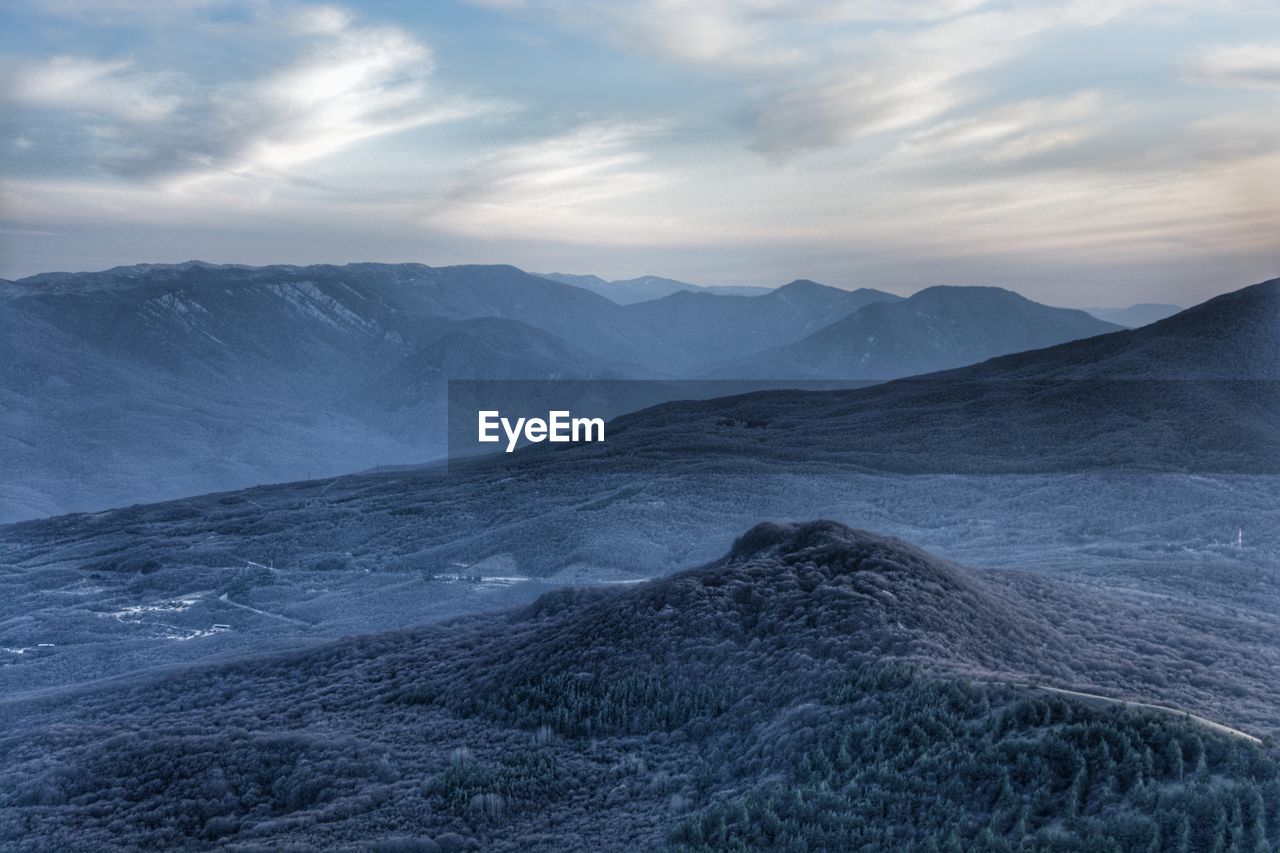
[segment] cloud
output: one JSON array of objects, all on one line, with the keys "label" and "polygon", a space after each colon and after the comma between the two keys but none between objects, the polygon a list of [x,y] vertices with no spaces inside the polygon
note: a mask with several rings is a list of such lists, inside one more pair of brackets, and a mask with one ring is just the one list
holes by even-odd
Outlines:
[{"label": "cloud", "polygon": [[654,166],[644,148],[663,132],[661,125],[619,121],[589,123],[554,137],[508,146],[480,157],[459,170],[441,203],[432,204],[423,221],[430,226],[475,236],[530,238],[629,244],[657,238],[677,227],[671,215],[654,211],[662,192],[672,189],[673,177]]},{"label": "cloud", "polygon": [[752,133],[754,147],[776,153],[841,144],[865,136],[912,126],[932,119],[966,100],[968,94],[954,82],[958,76],[986,62],[987,42],[952,51],[943,63],[919,38],[919,31],[985,6],[984,0],[938,0],[916,3],[891,0],[818,3],[799,0],[660,0],[623,4],[594,3],[583,0],[530,0],[512,7],[514,14],[540,16],[567,30],[595,38],[627,52],[648,55],[738,77],[747,100],[740,122]]},{"label": "cloud", "polygon": [[1193,81],[1226,88],[1239,88],[1280,92],[1280,41],[1269,43],[1260,43],[1210,46],[1204,48],[1185,65],[1186,75]]},{"label": "cloud", "polygon": [[584,0],[532,0],[520,4],[479,0],[478,5],[549,17],[563,27],[606,42],[617,48],[635,53],[649,54],[694,64],[744,66],[767,64],[786,58],[772,41],[768,24],[759,13],[763,4],[747,2],[739,5],[727,0],[652,0],[642,3],[597,3]]},{"label": "cloud", "polygon": [[945,19],[987,5],[991,0],[833,0],[824,3],[811,0],[651,0],[629,3],[600,3],[589,0],[470,0],[474,6],[549,19],[566,29],[605,41],[622,50],[700,65],[745,69],[804,63],[814,58],[813,48],[825,40],[849,35],[838,28],[849,25],[916,23]]},{"label": "cloud", "polygon": [[[743,97],[739,125],[748,131],[752,148],[776,155],[854,144],[873,137],[910,131],[952,115],[994,94],[991,83],[981,75],[1030,51],[1055,33],[1102,27],[1125,17],[1164,16],[1198,8],[1192,0],[1030,0],[1014,4],[984,0],[834,0],[654,0],[623,4],[592,3],[585,0],[530,0],[511,4],[479,0],[485,6],[507,9],[511,14],[543,18],[566,30],[582,34],[629,52],[656,56],[738,79]],[[1041,147],[1051,146],[1050,137],[1043,137]]]},{"label": "cloud", "polygon": [[898,26],[855,33],[829,48],[820,69],[806,66],[762,86],[762,94],[748,112],[748,126],[754,131],[756,148],[777,153],[850,144],[878,135],[899,134],[954,115],[995,94],[992,84],[979,76],[1023,54],[1055,31],[1101,26],[1123,13],[1124,5],[1104,6],[1081,0],[975,9],[936,21],[901,21]]},{"label": "cloud", "polygon": [[1009,140],[983,156],[987,161],[1000,163],[1026,160],[1078,145],[1091,135],[1091,131],[1080,128],[1026,133]]},{"label": "cloud", "polygon": [[20,70],[13,76],[9,97],[21,104],[56,109],[71,110],[136,122],[151,122],[166,118],[182,104],[177,75],[139,71],[131,59],[100,61],[82,57],[58,56]]},{"label": "cloud", "polygon": [[[26,0],[26,6],[37,8],[40,13],[72,21],[119,26],[141,22],[150,25],[156,23],[158,19],[179,20],[189,20],[192,13],[204,11],[225,5],[225,0],[166,0],[162,4],[151,0]],[[22,4],[22,0],[9,4],[16,7]]]},{"label": "cloud", "polygon": [[904,137],[897,147],[894,160],[905,163],[929,161],[958,156],[969,158],[978,157],[989,162],[1009,162],[1027,159],[1076,145],[1099,132],[1108,114],[1120,109],[1113,103],[1109,104],[1100,91],[1088,90],[1063,98],[1032,99],[1001,106],[938,123]]},{"label": "cloud", "polygon": [[460,99],[447,99],[434,93],[429,82],[433,69],[430,50],[404,31],[393,27],[358,27],[339,9],[310,10],[299,19],[299,31],[320,37],[319,43],[298,60],[249,87],[249,107],[236,109],[255,131],[228,162],[233,169],[250,170],[261,167],[284,170],[348,147],[363,140],[396,133],[433,123],[470,117],[486,108]]},{"label": "cloud", "polygon": [[68,123],[77,129],[75,141],[63,144],[100,169],[125,177],[201,180],[228,174],[265,175],[285,173],[304,163],[345,150],[358,143],[439,122],[463,119],[495,110],[497,105],[444,94],[432,85],[433,65],[430,49],[401,27],[363,25],[346,9],[322,6],[293,8],[260,7],[257,12],[276,42],[272,47],[282,58],[267,69],[251,68],[235,79],[202,85],[179,68],[145,69],[133,58],[56,57],[18,70],[10,97],[17,105],[41,111],[28,119],[28,136],[61,132]]}]

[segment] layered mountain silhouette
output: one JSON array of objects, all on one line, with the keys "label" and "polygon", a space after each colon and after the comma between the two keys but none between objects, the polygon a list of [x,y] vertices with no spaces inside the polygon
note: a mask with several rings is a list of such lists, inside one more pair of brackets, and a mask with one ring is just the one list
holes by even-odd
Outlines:
[{"label": "layered mountain silhouette", "polygon": [[[639,315],[594,294],[505,267],[428,268],[420,265],[256,268],[190,263],[120,268],[97,274],[51,274],[4,284],[0,335],[6,438],[0,451],[7,472],[0,499],[0,517],[10,518],[92,508],[263,482],[359,470],[381,463],[424,461],[444,453],[444,387],[448,378],[588,378],[680,375],[696,369],[704,343],[690,331],[671,331],[682,306],[671,305]],[[787,338],[787,329],[811,326],[828,306],[779,314],[777,327],[768,326],[768,310],[755,310],[756,332]],[[706,322],[732,322],[731,307],[704,315]],[[745,297],[714,297],[731,305]]]},{"label": "layered mountain silhouette", "polygon": [[589,290],[599,294],[619,304],[626,305],[660,298],[679,292],[703,292],[721,295],[754,296],[767,293],[771,288],[740,285],[702,286],[660,276],[642,276],[631,279],[608,281],[597,276],[559,273],[538,274],[547,279]]},{"label": "layered mountain silhouette", "polygon": [[953,366],[978,362],[998,355],[1029,350],[1118,330],[1119,326],[1099,320],[1084,312],[1040,305],[1005,289],[981,287],[930,287],[904,300],[882,300],[794,342],[765,350],[742,361],[730,361],[716,369],[716,375],[803,379],[884,379],[927,373]]},{"label": "layered mountain silhouette", "polygon": [[[0,402],[4,406],[0,461],[13,474],[0,484],[0,520],[31,517],[301,478],[328,476],[390,464],[419,463],[443,456],[445,387],[449,379],[705,378],[725,359],[751,360],[765,349],[808,341],[827,326],[855,320],[862,312],[915,303],[877,290],[846,291],[801,280],[753,297],[684,291],[625,306],[583,289],[503,266],[426,267],[421,265],[274,266],[261,268],[194,263],[145,265],[84,274],[53,273],[0,284]],[[1068,313],[1016,300],[1028,317],[996,336],[1005,343],[969,345],[986,291],[943,289],[932,295],[936,312],[904,317],[881,337],[899,341],[878,357],[879,377],[960,364],[1006,345],[1073,338],[1090,331],[1059,320]],[[759,374],[781,385],[822,372],[793,365]],[[940,339],[937,323],[955,332],[939,345],[918,343]]]},{"label": "layered mountain silhouette", "polygon": [[[253,490],[248,496],[208,497],[6,528],[7,560],[16,565],[56,549],[63,559],[82,561],[96,553],[118,550],[121,560],[166,559],[188,539],[203,539],[216,530],[258,553],[269,550],[299,560],[317,559],[371,536],[395,543],[381,555],[392,563],[418,552],[427,560],[462,559],[509,549],[519,541],[535,574],[555,570],[586,534],[577,521],[587,512],[603,534],[616,510],[619,525],[664,516],[676,505],[711,516],[744,499],[715,484],[715,477],[788,475],[802,470],[816,482],[848,472],[1060,475],[1092,472],[1239,473],[1274,474],[1280,450],[1274,426],[1280,404],[1275,385],[1280,334],[1280,279],[1229,293],[1150,326],[991,360],[971,367],[849,391],[774,391],[713,400],[668,403],[616,419],[604,444],[535,449],[463,465],[449,475],[391,474]],[[98,539],[132,524],[148,530],[147,542],[114,549]],[[318,539],[288,521],[298,504],[318,503],[307,515],[332,529]],[[354,520],[341,515],[341,494],[379,508]],[[500,514],[486,499],[493,481],[503,482],[504,508]],[[448,522],[457,511],[476,522],[461,536]],[[670,471],[657,485],[646,485],[653,471]]]},{"label": "layered mountain silhouette", "polygon": [[858,391],[809,393],[770,392],[676,407],[659,407],[622,421],[638,440],[680,446],[682,439],[746,451],[906,473],[1068,473],[1109,470],[1276,474],[1280,469],[1280,386],[1280,279],[1223,295],[1152,325],[992,359],[976,365],[891,382]]},{"label": "layered mountain silhouette", "polygon": [[257,269],[193,264],[116,269],[102,274],[41,276],[6,286],[0,340],[7,438],[0,449],[6,471],[2,511],[8,517],[107,505],[230,486],[358,469],[382,462],[419,461],[439,453],[439,430],[420,424],[397,433],[386,422],[405,402],[440,406],[442,377],[459,375],[592,376],[608,370],[608,362],[567,344],[563,336],[578,328],[593,346],[619,355],[644,353],[611,302],[587,292],[500,267],[433,269],[418,266],[278,267]]},{"label": "layered mountain silhouette", "polygon": [[[825,514],[910,533],[946,549],[1071,568],[1087,562],[1122,571],[1105,548],[1081,555],[1078,544],[1100,536],[1126,540],[1160,563],[1160,573],[1135,569],[1135,584],[1215,583],[1225,596],[1272,586],[1263,568],[1277,540],[1272,492],[1280,446],[1274,426],[1280,414],[1275,378],[1280,280],[1229,293],[1156,324],[855,391],[776,391],[664,404],[614,420],[603,444],[531,449],[457,464],[448,471],[410,471],[324,479],[25,523],[0,529],[0,562],[27,571],[58,565],[124,579],[146,569],[180,573],[188,566],[224,566],[273,560],[295,569],[332,564],[365,571],[448,571],[505,554],[516,566],[501,573],[555,578],[602,571],[651,575],[710,558],[741,527],[762,517]],[[1246,574],[1206,575],[1197,568],[1206,555],[1230,556]]]},{"label": "layered mountain silhouette", "polygon": [[[695,355],[696,363],[689,363],[689,369],[699,374],[716,361],[756,352],[778,340],[798,340],[818,329],[875,303],[900,300],[897,296],[873,289],[841,290],[806,280],[797,280],[759,296],[747,298],[723,297],[704,292],[679,292],[663,298],[630,306],[630,314],[643,326],[662,327],[669,336]],[[748,375],[736,375],[728,378],[756,378]]]},{"label": "layered mountain silhouette", "polygon": [[[1188,657],[1150,644],[1138,628],[1144,609],[1098,593],[1010,573],[984,573],[952,564],[900,541],[826,522],[758,525],[712,564],[625,590],[562,590],[523,608],[443,625],[351,638],[302,652],[252,658],[53,695],[10,698],[2,706],[8,735],[0,752],[0,832],[45,846],[101,849],[230,846],[403,849],[837,849],[1014,845],[1096,848],[1120,836],[1146,848],[1169,836],[1206,850],[1223,834],[1254,850],[1268,847],[1276,824],[1280,766],[1245,734],[1182,715],[1230,695],[1242,673],[1207,667],[1204,647]],[[1030,681],[1103,692],[1078,699],[1026,686]],[[1191,707],[1125,708],[1129,698],[1189,703]],[[1124,671],[1124,693],[1106,699]]]}]

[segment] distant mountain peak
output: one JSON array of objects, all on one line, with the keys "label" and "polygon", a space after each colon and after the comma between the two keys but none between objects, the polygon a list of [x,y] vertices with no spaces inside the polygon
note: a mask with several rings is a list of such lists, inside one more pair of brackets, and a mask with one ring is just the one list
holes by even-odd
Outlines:
[{"label": "distant mountain peak", "polygon": [[802,278],[794,280],[777,288],[774,293],[825,290],[831,290],[838,289],[809,279]]},{"label": "distant mountain peak", "polygon": [[609,284],[609,282],[598,276],[591,274],[575,274],[556,272],[534,274],[543,278],[570,284],[578,283],[578,286],[585,286],[589,284],[601,286]]},{"label": "distant mountain peak", "polygon": [[964,299],[972,301],[977,300],[1025,303],[1033,302],[1015,291],[996,286],[974,285],[934,285],[918,291],[908,298],[917,301],[931,301]]},{"label": "distant mountain peak", "polygon": [[[1050,308],[1002,288],[978,286],[933,286],[904,299],[870,290],[852,293],[875,297],[862,307],[818,328],[804,339],[776,346],[740,362],[724,361],[715,374],[756,378],[827,379],[887,379],[979,362],[996,355],[1020,351],[1114,331],[1120,328],[1076,309]],[[828,295],[850,293],[813,284],[780,288],[775,299],[820,306]]]},{"label": "distant mountain peak", "polygon": [[753,296],[768,292],[768,288],[734,285],[703,286],[655,275],[644,275],[627,279],[609,281],[595,275],[581,275],[554,272],[535,274],[542,278],[592,291],[618,304],[629,305],[662,299],[679,292],[692,292],[718,295]]}]

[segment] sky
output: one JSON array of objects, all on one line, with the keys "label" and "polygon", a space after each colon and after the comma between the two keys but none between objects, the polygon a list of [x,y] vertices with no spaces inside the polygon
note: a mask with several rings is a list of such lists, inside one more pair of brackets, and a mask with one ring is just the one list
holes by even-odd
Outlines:
[{"label": "sky", "polygon": [[1113,306],[1156,300],[1184,305],[1280,274],[1280,4],[1267,0],[1059,0],[999,3],[976,0],[682,0],[496,0],[317,4],[286,0],[0,0],[0,277],[189,259],[256,264],[328,262],[510,263],[532,271],[593,273],[610,279],[659,274],[698,283],[775,285],[799,278],[906,293],[934,284],[997,284],[1054,305]]}]

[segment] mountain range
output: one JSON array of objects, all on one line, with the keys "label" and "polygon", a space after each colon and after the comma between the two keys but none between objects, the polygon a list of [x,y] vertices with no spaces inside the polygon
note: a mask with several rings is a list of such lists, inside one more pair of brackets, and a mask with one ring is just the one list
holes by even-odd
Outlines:
[{"label": "mountain range", "polygon": [[[624,306],[583,289],[503,266],[426,267],[419,265],[276,266],[263,268],[192,263],[115,268],[101,273],[52,273],[0,284],[0,402],[4,409],[0,462],[11,475],[0,486],[0,519],[18,519],[293,479],[336,475],[383,465],[425,462],[445,454],[444,406],[448,379],[762,378],[782,385],[805,378],[852,379],[880,378],[958,365],[989,355],[1106,331],[1113,327],[1072,312],[1036,305],[1002,290],[932,288],[908,300],[871,289],[845,291],[802,280],[753,296],[682,290],[660,298]],[[864,333],[874,325],[878,342],[869,362],[859,355]],[[872,308],[873,318],[842,326]],[[724,362],[746,365],[738,377]]]},{"label": "mountain range", "polygon": [[[403,543],[407,554],[432,554],[430,543],[449,544],[444,554],[475,559],[474,549],[503,549],[486,541],[498,525],[482,524],[460,539],[440,514],[462,513],[497,521],[485,508],[486,482],[506,481],[502,515],[515,523],[504,535],[519,537],[522,524],[542,532],[561,510],[568,520],[590,515],[596,532],[615,511],[634,522],[645,517],[645,501],[655,502],[666,514],[675,500],[701,512],[721,502],[765,497],[762,486],[750,496],[719,495],[710,475],[736,477],[740,466],[805,470],[820,480],[827,471],[990,476],[1052,474],[1142,475],[1227,474],[1274,475],[1280,453],[1274,428],[1280,372],[1280,279],[1228,293],[1150,326],[993,359],[974,366],[847,391],[769,391],[711,400],[671,402],[618,418],[610,425],[609,440],[601,444],[538,448],[455,466],[448,474],[424,470],[266,487],[236,496],[212,496],[4,527],[5,559],[14,565],[58,547],[66,560],[90,557],[94,538],[128,525],[148,529],[143,548],[165,548],[166,525],[179,540],[213,533],[235,536],[237,524],[288,532],[285,540],[269,547],[296,555],[350,547],[354,537],[377,529],[384,561]],[[285,521],[298,503],[308,503],[324,519],[324,536],[314,536]],[[358,497],[388,511],[364,515],[343,534],[342,505]],[[525,550],[535,574],[543,573],[532,553],[557,552],[562,567],[573,544],[552,540]],[[526,498],[546,508],[526,518],[514,508]],[[670,475],[630,486],[646,468]],[[108,548],[122,558],[130,549]]]},{"label": "mountain range", "polygon": [[[1275,488],[1280,449],[1280,279],[1225,294],[1159,322],[849,391],[778,390],[668,402],[615,419],[603,444],[526,449],[449,466],[326,478],[1,526],[0,671],[0,839],[36,839],[47,847],[435,850],[770,849],[1272,849],[1280,835],[1280,681],[1280,534]],[[397,308],[374,326],[354,320],[304,339],[314,355],[361,328],[370,351],[411,341],[403,371],[372,374],[356,411],[412,398],[423,370],[518,369],[526,351],[541,370],[579,355],[565,337],[502,317],[444,317]],[[110,299],[113,283],[71,292],[95,303],[105,323],[47,333],[128,351],[157,375],[174,368],[170,344]],[[213,327],[191,300],[189,338],[216,337],[199,366],[214,378],[241,362],[215,357],[221,344],[270,353],[253,329]],[[851,299],[802,282],[776,292],[791,305],[786,328],[804,340],[804,311],[841,309]],[[703,316],[754,322],[754,309],[689,292]],[[38,345],[27,337],[25,382],[39,391]],[[333,279],[326,291],[371,317],[375,310]],[[873,300],[846,317],[908,304]]]},{"label": "mountain range", "polygon": [[[1232,292],[1152,325],[854,391],[768,391],[712,400],[670,402],[615,419],[603,444],[535,448],[449,466],[326,478],[0,527],[0,566],[8,566],[14,588],[0,615],[0,647],[36,649],[51,634],[75,634],[78,645],[25,656],[5,673],[15,686],[33,687],[152,663],[155,654],[197,657],[319,639],[466,612],[472,599],[433,579],[464,574],[526,579],[478,586],[490,602],[557,583],[648,578],[714,558],[741,530],[762,518],[826,517],[902,536],[950,557],[991,566],[1031,567],[1130,589],[1192,609],[1211,599],[1236,609],[1212,630],[1247,637],[1280,596],[1280,507],[1274,499],[1280,403],[1274,390],[1280,325],[1280,280]],[[156,644],[156,640],[206,631],[213,622],[237,627],[200,643]],[[130,613],[140,595],[157,609],[138,622],[101,619],[95,612]],[[48,589],[79,588],[74,608],[49,604]]]},{"label": "mountain range", "polygon": [[[766,287],[734,285],[714,286],[702,286],[660,276],[642,276],[630,279],[609,281],[591,274],[545,273],[538,276],[595,292],[620,304],[629,304],[656,299],[678,292],[705,292],[723,295],[761,295],[771,289]],[[1140,303],[1134,305],[1118,308],[1089,307],[1082,310],[1096,318],[1126,328],[1136,328],[1165,318],[1182,310],[1181,306],[1159,303]]]},{"label": "mountain range", "polygon": [[748,378],[849,378],[886,379],[932,372],[962,364],[976,363],[997,355],[1034,349],[1118,330],[1119,326],[1099,320],[1083,311],[1050,308],[1000,288],[970,287],[930,287],[899,301],[881,299],[792,343],[766,349],[746,359],[728,362],[716,370],[721,375]]}]

